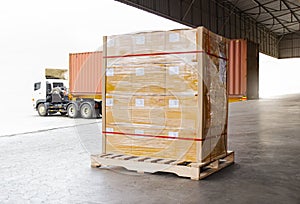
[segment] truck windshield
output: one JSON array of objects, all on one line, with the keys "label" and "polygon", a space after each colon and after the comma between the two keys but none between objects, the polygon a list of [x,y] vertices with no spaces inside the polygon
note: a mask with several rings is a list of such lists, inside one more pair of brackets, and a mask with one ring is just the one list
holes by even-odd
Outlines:
[{"label": "truck windshield", "polygon": [[64,86],[63,83],[59,82],[61,83],[54,82],[53,84],[53,88],[58,87],[63,87]]}]

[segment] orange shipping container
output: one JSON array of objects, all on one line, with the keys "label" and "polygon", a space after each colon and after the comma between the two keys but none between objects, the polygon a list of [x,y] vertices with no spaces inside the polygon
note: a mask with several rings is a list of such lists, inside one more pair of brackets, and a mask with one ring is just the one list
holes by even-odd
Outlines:
[{"label": "orange shipping container", "polygon": [[240,39],[230,40],[229,63],[228,84],[229,98],[238,98],[247,97],[247,99],[255,99],[259,98],[259,73],[258,52],[259,54],[258,48],[258,44],[246,40]]},{"label": "orange shipping container", "polygon": [[70,94],[74,97],[101,99],[102,83],[102,51],[95,51],[97,52],[74,53],[69,54],[69,84]]}]

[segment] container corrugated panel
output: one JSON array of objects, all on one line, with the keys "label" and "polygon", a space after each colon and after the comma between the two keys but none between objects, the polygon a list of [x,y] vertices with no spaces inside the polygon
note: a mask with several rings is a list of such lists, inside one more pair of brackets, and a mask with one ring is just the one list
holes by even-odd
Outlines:
[{"label": "container corrugated panel", "polygon": [[102,76],[102,52],[98,51],[96,52],[74,53],[69,54],[69,85],[70,93],[74,96],[85,96],[92,97],[101,95],[102,84],[101,80]]},{"label": "container corrugated panel", "polygon": [[259,98],[259,78],[258,76],[259,72],[258,57],[259,49],[258,44],[252,42],[247,40],[240,39],[236,39],[230,41],[229,63],[228,84],[229,84],[228,88],[229,98],[241,98],[245,97],[248,99],[255,99]]},{"label": "container corrugated panel", "polygon": [[248,41],[239,39],[240,40],[231,40],[230,42],[229,63],[229,68],[228,79],[229,89],[228,87],[229,93],[229,97],[242,97],[247,95],[247,42]]}]

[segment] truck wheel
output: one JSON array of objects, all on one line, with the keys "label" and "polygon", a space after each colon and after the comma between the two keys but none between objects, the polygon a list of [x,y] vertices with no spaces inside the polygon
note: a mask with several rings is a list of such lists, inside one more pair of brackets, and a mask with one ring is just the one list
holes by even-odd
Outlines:
[{"label": "truck wheel", "polygon": [[88,119],[92,117],[92,109],[90,105],[86,103],[82,105],[80,109],[81,116],[86,119]]},{"label": "truck wheel", "polygon": [[42,103],[38,105],[38,114],[41,116],[46,116],[48,113],[47,109],[44,103]]},{"label": "truck wheel", "polygon": [[74,104],[70,104],[67,109],[68,116],[72,118],[74,118],[78,117],[78,112],[75,105]]}]

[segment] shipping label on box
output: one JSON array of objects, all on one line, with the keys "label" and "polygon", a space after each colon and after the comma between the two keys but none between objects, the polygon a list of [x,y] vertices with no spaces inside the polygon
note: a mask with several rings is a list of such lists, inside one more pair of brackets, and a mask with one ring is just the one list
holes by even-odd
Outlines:
[{"label": "shipping label on box", "polygon": [[115,40],[113,39],[108,39],[107,42],[107,47],[113,47],[115,44]]},{"label": "shipping label on box", "polygon": [[180,38],[180,34],[177,32],[171,32],[173,33],[169,33],[169,42],[179,42]]},{"label": "shipping label on box", "polygon": [[114,68],[107,68],[106,71],[106,76],[114,76]]},{"label": "shipping label on box", "polygon": [[135,44],[140,45],[144,45],[145,43],[145,36],[143,35],[136,35],[138,36],[134,36]]},{"label": "shipping label on box", "polygon": [[144,107],[144,99],[135,99],[135,106],[138,107]]},{"label": "shipping label on box", "polygon": [[145,75],[144,68],[138,68],[134,69],[136,70],[136,76],[144,76]]},{"label": "shipping label on box", "polygon": [[143,135],[144,134],[144,130],[139,129],[135,129],[135,134],[142,134]]},{"label": "shipping label on box", "polygon": [[109,133],[114,132],[114,129],[111,127],[106,127],[106,132],[111,132]]},{"label": "shipping label on box", "polygon": [[175,99],[169,99],[169,108],[179,108],[179,100]]},{"label": "shipping label on box", "polygon": [[135,129],[135,132],[134,132],[136,135],[137,136],[136,139],[146,138],[147,137],[143,136],[145,134],[144,130],[139,129]]},{"label": "shipping label on box", "polygon": [[178,132],[168,132],[168,136],[171,137],[169,139],[179,138],[178,137]]},{"label": "shipping label on box", "polygon": [[172,66],[170,67],[169,68],[169,75],[179,75],[179,66]]},{"label": "shipping label on box", "polygon": [[114,102],[114,99],[112,98],[106,98],[106,106],[113,106]]}]

